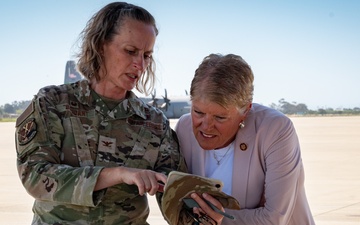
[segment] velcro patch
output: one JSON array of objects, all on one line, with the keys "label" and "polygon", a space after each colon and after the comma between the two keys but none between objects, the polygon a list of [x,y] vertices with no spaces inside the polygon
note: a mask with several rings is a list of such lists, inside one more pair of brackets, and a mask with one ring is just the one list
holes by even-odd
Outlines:
[{"label": "velcro patch", "polygon": [[17,133],[19,145],[25,145],[31,141],[35,136],[37,133],[37,126],[34,118],[28,118],[19,129]]},{"label": "velcro patch", "polygon": [[24,111],[17,119],[16,121],[16,125],[14,126],[19,127],[22,122],[23,124],[23,121],[29,117],[34,111],[34,102],[32,101]]},{"label": "velcro patch", "polygon": [[99,142],[98,151],[102,152],[115,153],[116,145],[116,139],[100,135],[99,140]]}]

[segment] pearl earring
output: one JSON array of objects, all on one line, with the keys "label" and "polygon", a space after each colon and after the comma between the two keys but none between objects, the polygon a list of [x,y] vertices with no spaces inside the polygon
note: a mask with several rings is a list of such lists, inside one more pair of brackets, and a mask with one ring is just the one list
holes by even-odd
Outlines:
[{"label": "pearl earring", "polygon": [[241,129],[245,127],[244,121],[243,121],[239,123],[239,128]]}]

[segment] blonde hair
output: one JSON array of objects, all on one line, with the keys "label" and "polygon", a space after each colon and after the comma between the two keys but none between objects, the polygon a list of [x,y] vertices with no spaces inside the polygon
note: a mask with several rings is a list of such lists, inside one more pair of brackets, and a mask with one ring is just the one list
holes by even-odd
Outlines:
[{"label": "blonde hair", "polygon": [[225,55],[217,54],[210,54],[204,58],[202,62],[196,70],[194,77],[191,83],[190,94],[192,100],[199,98],[205,98],[210,101],[218,104],[226,108],[230,106],[235,106],[242,114],[246,109],[245,107],[252,103],[253,97],[253,91],[254,89],[253,84],[254,78],[253,73],[249,65],[240,56],[232,54]]},{"label": "blonde hair", "polygon": [[[111,41],[115,35],[119,33],[123,24],[126,19],[131,19],[148,24],[153,25],[156,35],[158,35],[158,31],[154,17],[149,12],[143,8],[135,5],[124,2],[116,2],[108,4],[104,7],[91,18],[84,29],[80,34],[80,38],[82,41],[80,52],[78,55],[79,59],[77,65],[78,70],[90,81],[94,76],[97,81],[101,79],[99,75],[100,66],[102,65],[103,61],[101,53],[102,48],[105,43]],[[153,58],[151,58],[151,62],[143,75],[136,85],[136,89],[141,93],[149,94],[153,90],[155,81],[155,70],[156,66]]]}]

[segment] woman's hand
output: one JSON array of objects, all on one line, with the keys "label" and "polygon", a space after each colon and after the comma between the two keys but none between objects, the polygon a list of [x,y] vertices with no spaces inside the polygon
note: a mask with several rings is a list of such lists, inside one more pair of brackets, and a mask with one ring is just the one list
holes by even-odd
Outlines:
[{"label": "woman's hand", "polygon": [[137,185],[140,195],[144,195],[146,192],[153,196],[158,190],[159,188],[159,180],[165,184],[167,179],[166,175],[150,170],[132,168],[124,167],[115,167],[113,168],[104,168],[101,172],[96,183],[95,190],[98,190],[112,186],[117,184],[124,183],[131,185]]},{"label": "woman's hand", "polygon": [[146,193],[146,192],[150,194],[150,195],[154,195],[158,191],[159,185],[158,181],[163,181],[161,182],[166,183],[166,179],[167,179],[166,175],[152,171],[153,170],[146,170],[133,168],[129,168],[123,167],[122,178],[122,182],[120,183],[125,183],[130,185],[134,184],[138,186],[139,194],[142,195]]},{"label": "woman's hand", "polygon": [[219,201],[210,195],[206,193],[203,193],[201,197],[197,194],[192,192],[191,197],[199,204],[200,208],[194,207],[193,209],[193,213],[198,215],[199,216],[199,220],[204,224],[213,224],[220,225],[222,222],[224,216],[219,213],[218,213],[211,208],[204,200],[204,199],[211,203],[222,212],[226,212],[225,211],[223,207]]}]

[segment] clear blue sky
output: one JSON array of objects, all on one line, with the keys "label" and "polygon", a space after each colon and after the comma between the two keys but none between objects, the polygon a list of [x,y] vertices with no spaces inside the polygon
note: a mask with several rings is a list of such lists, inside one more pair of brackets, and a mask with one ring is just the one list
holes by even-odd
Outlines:
[{"label": "clear blue sky", "polygon": [[[195,70],[203,58],[210,53],[232,53],[240,55],[251,65],[255,76],[255,84],[254,101],[266,105],[277,102],[282,98],[290,102],[305,103],[311,110],[324,107],[341,108],[360,107],[360,0],[306,0],[302,1],[258,0],[254,1],[236,0],[211,1],[207,0],[153,0],[135,0],[130,2],[142,6],[150,11],[156,19],[160,32],[156,43],[154,56],[157,63],[157,94],[162,95],[165,87],[170,95],[183,95],[188,90]],[[62,83],[66,61],[72,59],[77,50],[77,37],[90,17],[103,6],[112,1],[66,0],[57,1],[53,0],[12,0],[2,2],[0,9],[0,77],[0,106],[14,101],[29,100],[43,86]]]}]

